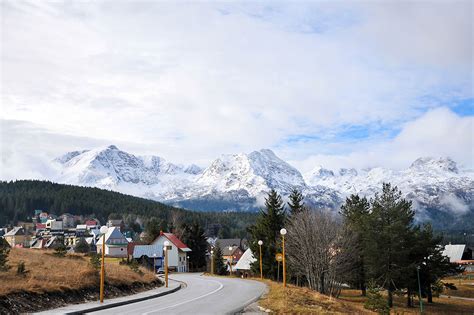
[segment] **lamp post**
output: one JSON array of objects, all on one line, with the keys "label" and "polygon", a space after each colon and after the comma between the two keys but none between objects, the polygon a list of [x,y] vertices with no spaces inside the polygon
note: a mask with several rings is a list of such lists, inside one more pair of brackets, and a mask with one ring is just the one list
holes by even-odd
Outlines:
[{"label": "lamp post", "polygon": [[187,256],[187,261],[186,259],[187,265],[187,272],[189,272],[189,264],[190,266],[189,260],[190,256]]},{"label": "lamp post", "polygon": [[260,275],[261,280],[263,280],[263,276],[262,259],[262,249],[263,241],[261,240],[258,241],[260,256],[259,254],[260,266]]},{"label": "lamp post", "polygon": [[286,266],[285,249],[285,235],[287,234],[287,230],[284,228],[283,227],[280,231],[280,233],[282,237],[282,246],[283,264],[283,286],[286,287]]},{"label": "lamp post", "polygon": [[211,248],[210,255],[211,253],[211,275],[215,274],[214,273],[214,255],[213,257],[214,252]]},{"label": "lamp post", "polygon": [[165,287],[168,287],[168,251],[169,241],[165,241],[164,243],[165,249],[164,247],[165,261]]},{"label": "lamp post", "polygon": [[101,263],[100,292],[100,303],[103,303],[104,297],[104,293],[105,273],[105,236],[108,231],[108,227],[103,225],[100,229],[100,233],[102,234],[102,256]]},{"label": "lamp post", "polygon": [[230,277],[232,274],[232,270],[233,256],[233,252],[232,254],[233,247],[231,246],[229,246],[230,256],[231,256],[230,267]]},{"label": "lamp post", "polygon": [[157,256],[155,252],[153,255],[154,260],[153,258],[153,269],[155,275],[156,273],[156,256]]},{"label": "lamp post", "polygon": [[420,309],[420,313],[423,313],[423,302],[421,292],[420,273],[419,275],[420,266],[418,266],[420,265],[416,266],[417,274],[418,283],[419,291],[419,295]]}]

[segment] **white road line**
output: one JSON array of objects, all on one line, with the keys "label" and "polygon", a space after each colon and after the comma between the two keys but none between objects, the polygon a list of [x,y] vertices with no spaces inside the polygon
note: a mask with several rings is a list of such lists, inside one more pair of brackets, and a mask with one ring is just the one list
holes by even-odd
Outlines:
[{"label": "white road line", "polygon": [[160,311],[178,306],[197,300],[213,294],[217,292],[223,288],[223,284],[217,281],[213,280],[198,278],[196,278],[196,279],[204,281],[214,282],[219,284],[219,287],[215,290],[211,292],[205,294],[186,301],[178,303],[173,305],[158,309],[156,309],[150,312],[144,313],[141,314],[146,315],[152,314],[158,311]]}]

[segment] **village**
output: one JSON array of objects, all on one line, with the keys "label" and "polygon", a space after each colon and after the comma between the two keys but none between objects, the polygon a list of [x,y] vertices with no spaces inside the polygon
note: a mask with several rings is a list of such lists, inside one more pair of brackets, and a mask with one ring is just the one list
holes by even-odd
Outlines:
[{"label": "village", "polygon": [[19,222],[16,226],[0,228],[0,237],[4,238],[11,248],[24,248],[32,250],[53,250],[64,246],[67,253],[93,253],[102,254],[102,243],[105,238],[104,253],[105,257],[125,260],[129,262],[133,260],[137,261],[140,265],[157,273],[162,273],[164,266],[164,246],[168,243],[168,270],[177,272],[204,271],[211,269],[211,256],[217,246],[219,247],[228,272],[232,272],[237,275],[248,276],[250,272],[250,264],[256,260],[249,247],[246,239],[219,239],[215,237],[207,237],[208,249],[205,254],[208,261],[206,270],[193,268],[189,261],[189,254],[192,250],[173,233],[161,231],[159,235],[151,242],[147,242],[146,232],[136,233],[132,230],[121,219],[111,219],[103,223],[107,231],[104,235],[101,231],[101,222],[96,218],[87,218],[67,213],[57,216],[41,210],[34,210],[31,222]]}]

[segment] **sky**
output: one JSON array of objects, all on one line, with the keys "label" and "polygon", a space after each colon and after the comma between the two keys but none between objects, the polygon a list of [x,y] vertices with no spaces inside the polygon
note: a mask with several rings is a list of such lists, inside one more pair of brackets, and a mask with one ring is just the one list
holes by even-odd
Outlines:
[{"label": "sky", "polygon": [[51,159],[66,152],[111,144],[133,154],[155,154],[177,163],[193,163],[204,166],[220,155],[270,148],[279,156],[305,173],[319,164],[329,168],[348,167],[388,167],[399,169],[407,167],[419,156],[450,157],[466,168],[474,168],[473,1],[379,1],[246,2],[97,1],[3,1],[1,5],[1,81],[0,146],[1,162],[0,179],[42,178]]}]

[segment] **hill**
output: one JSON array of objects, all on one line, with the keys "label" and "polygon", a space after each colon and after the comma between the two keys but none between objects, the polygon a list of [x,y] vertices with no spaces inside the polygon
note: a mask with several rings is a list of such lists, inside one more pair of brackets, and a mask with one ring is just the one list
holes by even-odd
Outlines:
[{"label": "hill", "polygon": [[7,224],[14,224],[19,221],[29,221],[34,209],[40,209],[56,215],[67,213],[95,217],[104,222],[111,216],[121,216],[126,220],[133,222],[137,219],[145,221],[151,218],[156,218],[168,222],[177,220],[181,223],[187,223],[198,222],[204,227],[220,226],[221,237],[245,237],[246,229],[254,220],[256,214],[250,213],[204,212],[194,212],[174,207],[155,201],[127,195],[120,193],[97,188],[58,184],[46,181],[28,180],[19,180],[21,181],[0,182],[0,226]]}]

